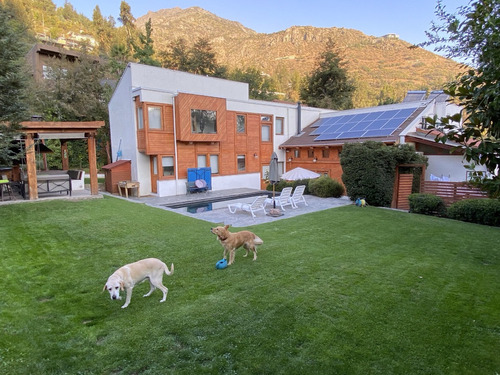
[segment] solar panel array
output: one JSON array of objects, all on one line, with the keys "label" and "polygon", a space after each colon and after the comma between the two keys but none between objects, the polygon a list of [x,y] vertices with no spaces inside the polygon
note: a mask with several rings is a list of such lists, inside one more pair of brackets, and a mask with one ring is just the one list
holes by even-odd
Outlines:
[{"label": "solar panel array", "polygon": [[331,140],[353,138],[390,136],[418,107],[412,107],[414,108],[396,109],[383,111],[337,116],[319,119],[313,126],[317,128],[310,135],[317,135],[316,140]]}]

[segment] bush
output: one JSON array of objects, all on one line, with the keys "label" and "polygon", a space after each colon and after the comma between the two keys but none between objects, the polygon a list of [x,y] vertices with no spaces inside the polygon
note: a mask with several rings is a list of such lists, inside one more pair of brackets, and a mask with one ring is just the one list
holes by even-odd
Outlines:
[{"label": "bush", "polygon": [[[302,180],[290,181],[280,180],[275,186],[275,192],[280,192],[286,187],[292,187],[294,190],[297,186],[301,185],[305,185],[306,187],[304,193],[305,194],[311,194],[309,190],[308,186],[310,179],[300,179]],[[269,182],[267,186],[266,185],[266,190],[271,191],[273,190],[273,185]]]},{"label": "bush", "polygon": [[364,197],[370,205],[391,207],[395,174],[397,165],[406,164],[427,164],[427,158],[416,153],[414,148],[408,145],[388,146],[380,142],[369,141],[362,143],[348,143],[344,145],[341,155],[341,164],[343,173],[342,180],[346,188],[348,196],[353,200],[359,197]]},{"label": "bush", "polygon": [[466,199],[453,203],[448,209],[448,217],[452,219],[463,221],[492,226],[500,226],[500,200],[494,199]]},{"label": "bush", "polygon": [[427,194],[415,193],[409,195],[408,199],[410,204],[410,212],[419,214],[441,216],[446,216],[446,207],[442,198],[432,194]]},{"label": "bush", "polygon": [[311,194],[321,197],[333,197],[337,198],[341,197],[344,193],[344,186],[339,182],[333,179],[328,176],[321,176],[321,177],[309,181],[309,190]]}]

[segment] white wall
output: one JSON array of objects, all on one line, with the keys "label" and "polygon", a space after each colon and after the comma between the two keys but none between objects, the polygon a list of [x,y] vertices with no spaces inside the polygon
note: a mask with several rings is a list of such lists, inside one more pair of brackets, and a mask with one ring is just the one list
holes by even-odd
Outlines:
[{"label": "white wall", "polygon": [[[464,166],[470,164],[460,155],[433,155],[427,156],[429,160],[429,165],[426,170],[425,180],[431,180],[431,174],[438,177],[444,176],[448,178],[453,182],[461,182],[466,181],[466,174],[467,170]],[[485,171],[484,167],[480,166],[475,168],[476,171]]]}]

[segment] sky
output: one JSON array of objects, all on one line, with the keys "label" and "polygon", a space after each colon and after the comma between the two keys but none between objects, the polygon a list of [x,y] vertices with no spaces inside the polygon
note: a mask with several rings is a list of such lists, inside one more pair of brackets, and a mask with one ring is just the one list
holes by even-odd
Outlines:
[{"label": "sky", "polygon": [[[245,1],[224,0],[128,0],[133,16],[138,19],[149,11],[178,7],[184,9],[195,6],[200,7],[222,18],[237,22],[259,33],[271,33],[287,29],[292,26],[337,27],[355,29],[372,36],[382,36],[390,33],[399,35],[399,38],[415,45],[426,41],[425,31],[429,30],[432,20],[437,21],[435,14],[436,0],[421,0],[415,1],[393,0],[260,0]],[[52,0],[58,7],[63,6],[66,1],[70,3],[76,11],[91,19],[95,6],[98,5],[103,16],[113,16],[117,21],[122,0]],[[469,4],[469,0],[441,0],[448,12],[454,13],[458,7]]]}]

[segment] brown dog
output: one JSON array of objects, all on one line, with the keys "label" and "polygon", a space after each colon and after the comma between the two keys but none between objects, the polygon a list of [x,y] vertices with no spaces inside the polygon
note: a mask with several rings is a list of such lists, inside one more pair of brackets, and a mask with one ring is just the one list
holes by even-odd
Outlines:
[{"label": "brown dog", "polygon": [[228,252],[229,254],[228,266],[234,263],[235,251],[238,248],[243,246],[246,252],[244,256],[247,256],[250,249],[254,255],[253,261],[257,259],[257,250],[256,245],[260,245],[263,244],[263,240],[253,233],[249,231],[243,231],[231,233],[228,229],[230,225],[211,228],[211,232],[216,235],[224,249],[223,256],[225,260]]}]

